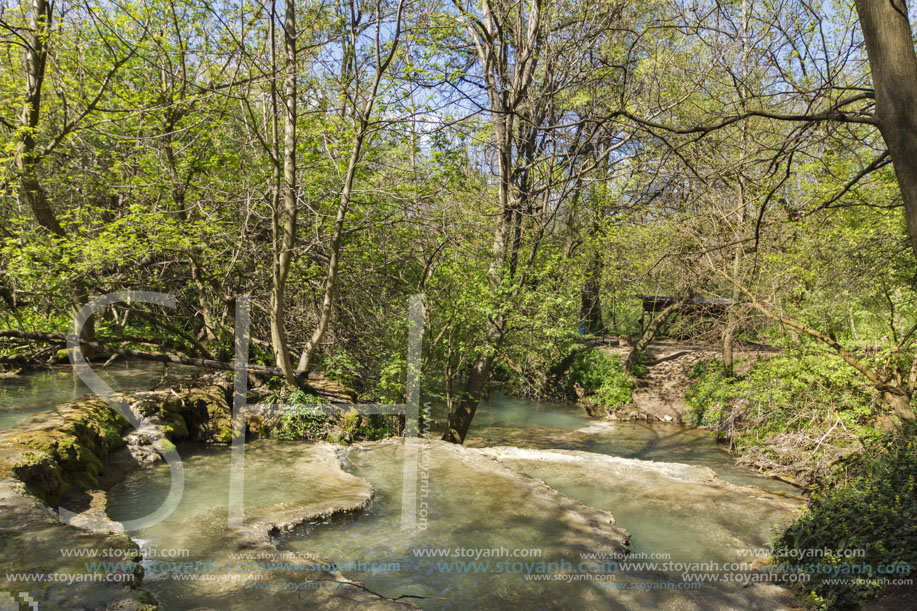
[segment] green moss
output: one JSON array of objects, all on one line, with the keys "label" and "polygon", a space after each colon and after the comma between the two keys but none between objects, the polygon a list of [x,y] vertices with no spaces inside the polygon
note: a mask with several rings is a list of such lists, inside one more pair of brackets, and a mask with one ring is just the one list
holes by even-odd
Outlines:
[{"label": "green moss", "polygon": [[231,443],[233,438],[233,434],[231,424],[228,425],[223,422],[219,427],[217,432],[216,439],[221,443]]},{"label": "green moss", "polygon": [[[88,432],[71,422],[61,431],[46,430],[32,431],[15,436],[14,443],[23,450],[11,470],[19,480],[24,482],[40,497],[53,503],[72,487],[83,489],[95,487],[98,483],[97,477],[101,470],[109,447],[103,436],[92,439]],[[80,429],[81,436],[76,435],[72,429]]]},{"label": "green moss", "polygon": [[343,415],[340,423],[343,429],[352,436],[357,432],[362,422],[362,417],[353,407],[349,412]]},{"label": "green moss", "polygon": [[173,440],[183,439],[189,437],[189,431],[186,422],[180,415],[172,413],[167,413],[163,419],[165,422],[162,428],[164,434],[168,439]]}]

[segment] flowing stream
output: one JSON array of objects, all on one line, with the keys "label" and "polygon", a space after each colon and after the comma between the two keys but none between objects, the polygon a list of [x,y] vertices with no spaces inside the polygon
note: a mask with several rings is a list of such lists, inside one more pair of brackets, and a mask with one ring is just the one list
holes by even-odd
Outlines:
[{"label": "flowing stream", "polygon": [[[367,509],[347,515],[309,521],[274,542],[285,559],[315,556],[336,564],[346,578],[358,581],[374,592],[393,598],[407,596],[424,609],[581,608],[777,608],[773,592],[743,589],[737,584],[706,584],[697,592],[640,589],[680,581],[678,571],[649,568],[615,576],[616,582],[536,579],[531,575],[562,567],[576,573],[587,554],[616,550],[615,528],[596,526],[606,511],[613,515],[617,526],[631,533],[630,549],[638,557],[673,562],[735,562],[744,560],[743,551],[767,546],[774,530],[791,514],[792,501],[764,502],[762,492],[738,487],[751,484],[777,492],[794,492],[792,487],[742,469],[703,432],[673,425],[597,422],[572,405],[532,402],[496,394],[479,408],[467,449],[438,442],[438,434],[417,442],[425,473],[423,529],[402,530],[404,442],[364,443],[335,450],[348,472],[370,483],[376,494]],[[146,547],[188,549],[192,560],[231,562],[240,546],[225,529],[229,463],[228,448],[182,448],[186,480],[183,501],[168,519],[133,536]],[[330,445],[260,441],[246,445],[245,505],[277,508],[287,501],[315,501],[340,495],[340,476],[317,459]],[[168,610],[198,605],[211,608],[247,608],[269,595],[231,580],[222,582],[178,581],[153,575],[144,582]],[[132,473],[109,493],[109,514],[114,520],[132,518],[160,502],[170,482],[167,468],[159,466]],[[291,585],[311,577],[293,573],[272,578]],[[479,557],[434,556],[455,549]]]},{"label": "flowing stream", "polygon": [[[342,447],[321,443],[250,442],[245,446],[244,530],[228,528],[230,449],[183,445],[184,491],[178,508],[162,522],[131,534],[148,559],[144,586],[160,600],[162,609],[341,608],[369,607],[365,590],[299,590],[304,583],[323,585],[330,574],[279,566],[260,577],[250,564],[210,579],[198,574],[180,579],[148,561],[171,549],[164,559],[232,566],[249,550],[284,559],[318,557],[337,566],[337,577],[360,582],[369,592],[410,602],[425,609],[657,609],[794,608],[792,597],[775,585],[709,582],[683,592],[683,570],[659,565],[595,570],[597,554],[620,554],[628,534],[631,557],[655,562],[726,563],[749,560],[748,551],[763,548],[799,502],[794,487],[740,468],[705,432],[676,425],[596,421],[572,404],[534,402],[495,394],[480,405],[465,448],[440,442],[436,433],[411,442],[412,456],[418,456],[419,506],[415,501],[415,528],[404,530],[405,441],[393,440]],[[54,402],[73,400],[86,391],[72,376],[51,372],[0,382],[0,424],[7,429]],[[161,463],[132,472],[109,492],[107,512],[114,521],[143,516],[164,499],[171,483],[169,469]],[[153,387],[163,370],[160,366],[109,367],[104,374],[118,390]],[[302,520],[302,516],[329,514],[336,507],[364,507],[343,515]],[[272,523],[290,526],[284,535],[270,530]],[[445,416],[434,408],[434,432]],[[251,587],[266,577],[272,588]],[[392,601],[370,597],[385,609]]]},{"label": "flowing stream", "polygon": [[[53,410],[55,406],[76,400],[91,392],[70,366],[59,366],[51,369],[0,379],[0,432],[26,424],[36,414]],[[192,379],[199,369],[182,365],[162,364],[143,361],[117,361],[105,367],[94,365],[94,371],[116,391],[149,390]]]}]

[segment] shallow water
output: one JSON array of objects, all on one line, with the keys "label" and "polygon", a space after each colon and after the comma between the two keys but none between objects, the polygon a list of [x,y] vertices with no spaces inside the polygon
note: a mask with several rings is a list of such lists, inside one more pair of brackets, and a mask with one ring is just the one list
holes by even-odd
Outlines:
[{"label": "shallow water", "polygon": [[[782,487],[734,465],[728,454],[702,432],[671,425],[594,421],[573,405],[530,402],[494,394],[477,412],[468,448],[418,439],[422,457],[418,490],[424,511],[418,529],[403,530],[404,443],[394,441],[338,449],[346,471],[369,482],[376,491],[372,503],[359,513],[308,522],[278,540],[280,551],[298,557],[314,555],[337,564],[344,576],[388,597],[409,596],[424,609],[592,609],[692,609],[778,608],[782,590],[713,582],[696,592],[641,590],[630,587],[680,581],[676,572],[659,570],[616,572],[613,583],[594,576],[585,581],[559,580],[554,575],[580,573],[584,555],[621,550],[622,528],[632,534],[632,551],[669,562],[731,562],[743,559],[741,551],[766,545],[774,527],[791,514],[793,502],[717,481],[707,466],[732,481]],[[183,500],[169,519],[132,535],[148,549],[186,548],[192,560],[225,560],[252,543],[226,525],[229,472],[229,448],[181,447],[186,480]],[[246,444],[245,502],[249,517],[274,513],[297,502],[315,502],[344,495],[357,478],[345,481],[327,444],[287,444],[263,441]],[[291,600],[318,605],[306,591],[280,600],[264,592],[245,589],[244,581],[196,582],[151,575],[144,582],[167,610],[203,606],[218,608],[287,608]],[[160,503],[170,484],[168,468],[160,465],[132,473],[109,493],[109,515],[116,520],[136,517]],[[283,583],[308,583],[316,575],[293,571],[270,576]],[[353,603],[333,597],[323,601],[332,608],[346,608]]]},{"label": "shallow water", "polygon": [[[76,400],[88,394],[90,390],[79,378],[70,366],[61,366],[50,370],[40,371],[7,378],[0,378],[0,431],[26,424],[32,415],[50,410],[58,405]],[[154,388],[190,379],[201,370],[190,367],[138,361],[134,362],[115,362],[104,368],[100,364],[94,365],[94,371],[110,386],[116,391],[150,390]]]},{"label": "shallow water", "polygon": [[[465,446],[482,447],[501,445],[543,449],[553,448],[579,450],[620,457],[706,466],[714,470],[720,478],[738,485],[754,485],[769,490],[793,494],[799,492],[796,487],[776,479],[763,476],[739,466],[725,448],[714,441],[708,431],[672,424],[653,422],[600,421],[589,417],[582,407],[570,403],[538,402],[495,393],[481,403],[475,415]],[[438,423],[446,421],[442,408],[433,407],[433,416]]]},{"label": "shallow water", "polygon": [[766,547],[777,528],[782,528],[789,515],[787,502],[778,496],[770,499],[762,494],[762,503],[751,499],[748,493],[735,486],[710,484],[710,474],[707,468],[677,463],[638,461],[582,452],[536,451],[500,448],[491,451],[503,462],[546,483],[558,491],[587,505],[612,512],[618,524],[631,533],[631,550],[651,557],[663,555],[672,562],[737,562],[748,558],[748,551]]},{"label": "shallow water", "polygon": [[[274,601],[271,591],[246,590],[239,599],[240,590],[252,579],[272,577],[269,571],[252,570],[246,558],[234,554],[263,550],[273,551],[268,528],[273,520],[282,521],[334,498],[349,497],[369,489],[363,481],[341,471],[333,446],[322,444],[257,441],[245,444],[243,500],[245,529],[230,528],[228,522],[230,451],[229,447],[206,447],[186,445],[180,447],[184,476],[183,494],[175,510],[161,522],[130,533],[148,560],[145,567],[144,587],[154,593],[164,609],[184,609],[190,606],[211,606],[215,608],[247,607],[258,601]],[[109,491],[107,513],[115,521],[141,518],[166,499],[171,483],[169,466],[158,464],[132,472]]]},{"label": "shallow water", "polygon": [[[542,570],[538,563],[580,563],[580,554],[591,549],[611,549],[618,543],[613,528],[578,523],[569,519],[573,505],[548,490],[514,478],[472,456],[468,462],[439,444],[431,444],[428,475],[430,484],[421,498],[425,504],[423,529],[402,530],[403,449],[401,443],[351,450],[347,456],[349,471],[368,480],[378,490],[371,506],[356,517],[305,527],[283,541],[280,549],[315,554],[338,563],[348,577],[364,582],[371,590],[393,597],[409,595],[426,597],[419,600],[424,609],[490,609],[520,605],[524,608],[582,608],[611,602],[611,595],[595,586],[557,582],[535,582],[526,579],[525,572]],[[472,557],[436,558],[422,557],[426,550],[499,550],[501,555],[478,556],[476,565],[452,563],[476,559]],[[347,565],[363,562],[365,569]],[[503,550],[522,556],[502,555]]]}]

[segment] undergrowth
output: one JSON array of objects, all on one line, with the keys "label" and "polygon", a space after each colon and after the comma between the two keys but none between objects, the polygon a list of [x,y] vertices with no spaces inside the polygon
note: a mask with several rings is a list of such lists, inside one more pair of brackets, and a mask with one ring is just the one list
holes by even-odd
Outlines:
[{"label": "undergrowth", "polygon": [[594,405],[602,407],[606,412],[611,412],[632,402],[632,383],[619,357],[594,348],[588,348],[579,351],[575,354],[566,375],[564,390],[567,396],[572,398],[582,394]]},{"label": "undergrowth", "polygon": [[[868,441],[864,451],[838,464],[832,475],[821,481],[804,513],[780,535],[774,544],[774,558],[781,572],[808,573],[810,580],[794,587],[807,601],[820,609],[854,609],[882,593],[888,580],[913,579],[913,567],[917,567],[917,446],[917,427],[911,423],[895,434],[882,436]],[[831,553],[812,561],[799,561],[827,550]]]},{"label": "undergrowth", "polygon": [[779,355],[768,359],[738,364],[737,370],[746,372],[741,375],[730,375],[718,360],[706,360],[695,365],[689,374],[692,383],[685,393],[686,412],[684,421],[712,429],[721,440],[727,441],[743,463],[806,484],[829,473],[835,461],[861,448],[860,440],[873,437],[878,434],[873,425],[878,409],[874,393],[857,372],[835,355],[827,352],[797,355]]}]

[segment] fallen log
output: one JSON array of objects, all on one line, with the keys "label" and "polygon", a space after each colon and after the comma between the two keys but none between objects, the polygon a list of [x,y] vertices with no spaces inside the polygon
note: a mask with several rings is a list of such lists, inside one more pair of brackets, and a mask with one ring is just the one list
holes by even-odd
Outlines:
[{"label": "fallen log", "polygon": [[[146,352],[119,347],[104,341],[82,339],[80,344],[93,349],[96,355],[105,356],[116,355],[157,362],[179,364],[226,371],[232,371],[236,368],[233,363],[214,360],[189,357],[184,355],[160,352]],[[30,332],[14,330],[0,330],[0,338],[12,338],[53,343],[65,343],[68,335],[61,333]],[[252,373],[263,375],[284,377],[283,371],[279,368],[251,364],[247,364],[247,370]],[[294,371],[294,375],[301,384],[305,384],[309,378],[309,371]],[[108,341],[119,341],[120,338],[112,338]]]}]

